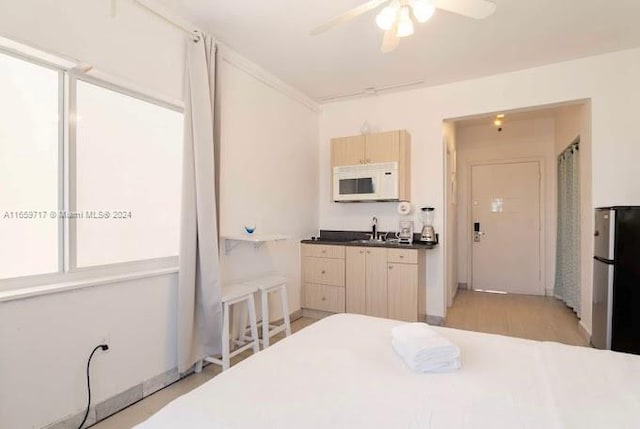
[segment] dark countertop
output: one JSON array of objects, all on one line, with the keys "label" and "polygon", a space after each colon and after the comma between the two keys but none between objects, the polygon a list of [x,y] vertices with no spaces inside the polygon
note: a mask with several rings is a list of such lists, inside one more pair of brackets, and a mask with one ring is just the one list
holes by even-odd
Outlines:
[{"label": "dark countertop", "polygon": [[418,242],[415,242],[411,244],[401,244],[393,242],[359,242],[347,241],[325,240],[309,240],[301,240],[301,243],[305,244],[320,245],[337,245],[341,246],[364,247],[381,247],[385,248],[418,249],[418,250],[431,249],[435,248],[437,245],[426,244]]},{"label": "dark countertop", "polygon": [[[428,244],[418,241],[419,234],[414,234],[414,240],[412,244],[401,244],[391,241],[384,241],[380,242],[374,241],[365,241],[370,237],[370,232],[352,231],[338,231],[321,230],[320,235],[316,240],[309,239],[300,241],[304,244],[321,245],[334,245],[360,247],[378,247],[400,249],[408,249],[427,250],[435,248],[438,244]],[[390,232],[389,236],[395,237],[395,233]],[[382,231],[381,235],[386,235]]]}]

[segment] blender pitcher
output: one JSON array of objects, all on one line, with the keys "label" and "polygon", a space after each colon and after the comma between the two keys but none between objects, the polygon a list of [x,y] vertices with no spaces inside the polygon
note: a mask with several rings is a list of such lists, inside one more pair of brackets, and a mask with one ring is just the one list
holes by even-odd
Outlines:
[{"label": "blender pitcher", "polygon": [[434,229],[433,225],[434,221],[434,207],[424,207],[420,209],[420,216],[423,227],[421,232],[421,236],[420,241],[425,242],[431,244],[437,244],[437,236]]}]

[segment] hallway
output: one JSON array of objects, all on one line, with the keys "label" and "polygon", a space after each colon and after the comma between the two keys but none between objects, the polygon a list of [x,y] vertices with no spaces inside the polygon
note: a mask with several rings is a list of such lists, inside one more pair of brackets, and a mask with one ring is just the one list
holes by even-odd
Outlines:
[{"label": "hallway", "polygon": [[535,340],[552,341],[573,345],[584,346],[590,346],[581,333],[577,316],[560,301],[552,297],[533,296],[510,294],[506,295],[465,290],[458,290],[452,306],[448,311],[445,326],[460,329],[517,337]]}]

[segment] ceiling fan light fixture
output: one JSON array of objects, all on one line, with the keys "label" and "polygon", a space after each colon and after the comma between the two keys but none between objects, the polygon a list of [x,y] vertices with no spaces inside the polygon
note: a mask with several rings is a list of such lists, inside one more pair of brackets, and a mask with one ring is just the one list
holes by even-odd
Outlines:
[{"label": "ceiling fan light fixture", "polygon": [[433,0],[412,0],[411,4],[413,12],[415,18],[419,23],[423,23],[427,21],[434,15],[436,7]]},{"label": "ceiling fan light fixture", "polygon": [[397,16],[397,7],[391,6],[386,6],[377,14],[376,19],[376,25],[383,30],[388,30],[392,28]]},{"label": "ceiling fan light fixture", "polygon": [[399,37],[405,37],[410,36],[414,33],[414,29],[410,14],[410,10],[408,6],[402,6],[399,13],[397,33],[395,34]]}]

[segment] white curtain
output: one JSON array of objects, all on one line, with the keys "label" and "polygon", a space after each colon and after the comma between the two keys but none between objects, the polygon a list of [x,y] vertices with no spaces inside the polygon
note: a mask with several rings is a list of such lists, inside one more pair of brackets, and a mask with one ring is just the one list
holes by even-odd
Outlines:
[{"label": "white curtain", "polygon": [[580,315],[581,292],[580,287],[580,187],[579,160],[579,146],[577,142],[568,147],[558,158],[558,214],[556,260],[556,270],[554,294]]},{"label": "white curtain", "polygon": [[185,117],[181,232],[178,301],[178,366],[181,373],[186,372],[193,364],[207,356],[219,354],[221,350],[221,334],[222,318],[218,242],[215,183],[214,116],[216,54],[216,44],[209,36],[202,34],[197,42],[188,41],[185,80]]}]

